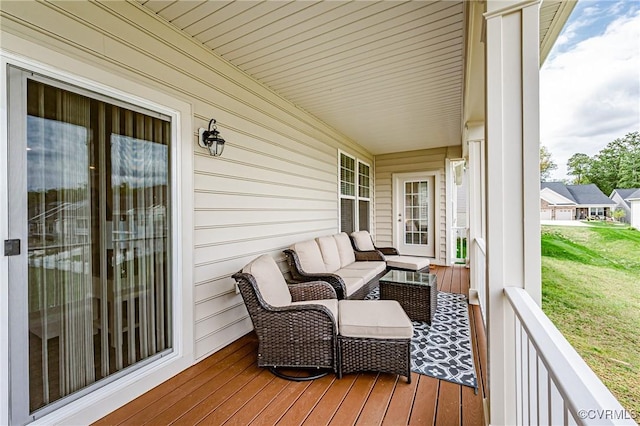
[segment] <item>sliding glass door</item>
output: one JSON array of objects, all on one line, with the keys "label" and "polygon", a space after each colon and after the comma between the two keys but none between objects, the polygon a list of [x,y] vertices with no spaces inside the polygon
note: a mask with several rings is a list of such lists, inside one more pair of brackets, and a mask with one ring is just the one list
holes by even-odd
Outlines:
[{"label": "sliding glass door", "polygon": [[10,317],[12,421],[19,423],[33,419],[172,349],[169,215],[171,203],[169,165],[171,122],[166,116],[13,68],[9,70],[9,216],[11,236],[20,246],[9,259],[11,313]]}]

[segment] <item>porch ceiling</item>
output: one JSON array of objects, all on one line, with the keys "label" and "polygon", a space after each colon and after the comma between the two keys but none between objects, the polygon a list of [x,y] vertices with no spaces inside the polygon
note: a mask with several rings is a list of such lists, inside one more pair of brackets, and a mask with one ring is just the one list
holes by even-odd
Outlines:
[{"label": "porch ceiling", "polygon": [[461,144],[464,52],[464,5],[462,1],[429,2],[314,2],[192,1],[138,0],[142,5],[210,48],[217,54],[293,103],[312,114],[376,154]]},{"label": "porch ceiling", "polygon": [[[211,49],[215,53],[302,109],[307,111],[376,154],[406,151],[461,144],[463,113],[465,50],[465,23],[468,19],[463,1],[338,1],[279,1],[137,0],[141,5]],[[540,8],[540,58],[543,63],[577,0],[544,0]],[[474,81],[482,81],[482,68],[468,71]],[[465,120],[478,119],[468,110]],[[472,18],[482,20],[481,14]]]}]

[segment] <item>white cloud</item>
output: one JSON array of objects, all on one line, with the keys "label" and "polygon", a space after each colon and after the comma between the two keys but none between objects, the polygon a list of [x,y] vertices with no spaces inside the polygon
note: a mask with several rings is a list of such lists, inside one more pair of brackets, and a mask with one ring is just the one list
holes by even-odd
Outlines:
[{"label": "white cloud", "polygon": [[[573,46],[569,46],[572,39],[581,39],[579,31],[586,31],[593,15],[597,11],[595,7],[587,7],[583,12],[587,12],[563,32],[563,50],[549,57],[540,73],[541,97],[541,144],[548,147],[558,168],[553,177],[560,179],[565,177],[567,159],[575,153],[580,152],[593,156],[609,142],[630,132],[640,130],[640,11],[633,11],[617,18],[609,24],[603,34],[584,39]],[[618,3],[608,11],[620,9]]]}]

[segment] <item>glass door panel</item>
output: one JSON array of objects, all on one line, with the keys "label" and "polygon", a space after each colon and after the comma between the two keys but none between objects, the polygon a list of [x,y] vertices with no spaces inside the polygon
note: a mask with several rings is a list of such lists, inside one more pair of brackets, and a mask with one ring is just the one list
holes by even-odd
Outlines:
[{"label": "glass door panel", "polygon": [[[171,320],[171,292],[169,264],[169,150],[171,123],[164,117],[93,97],[88,93],[48,81],[14,69],[11,84],[21,86],[11,90],[12,115],[23,114],[19,119],[24,125],[15,125],[10,143],[21,147],[11,149],[10,174],[23,174],[26,185],[12,188],[10,218],[11,225],[25,230],[24,253],[12,262],[10,291],[18,297],[12,308],[13,328],[22,328],[18,318],[23,318],[26,325],[19,333],[12,333],[12,360],[28,353],[28,370],[12,372],[12,387],[22,390],[13,394],[12,417],[17,423],[26,416],[34,418],[87,389],[133,365],[152,358],[172,347]],[[26,274],[20,274],[21,265],[26,265]],[[17,289],[27,286],[26,292]]]},{"label": "glass door panel", "polygon": [[433,201],[434,197],[433,190],[433,176],[410,176],[406,177],[396,176],[397,197],[395,202],[397,207],[398,225],[398,249],[403,254],[423,256],[434,256]]}]

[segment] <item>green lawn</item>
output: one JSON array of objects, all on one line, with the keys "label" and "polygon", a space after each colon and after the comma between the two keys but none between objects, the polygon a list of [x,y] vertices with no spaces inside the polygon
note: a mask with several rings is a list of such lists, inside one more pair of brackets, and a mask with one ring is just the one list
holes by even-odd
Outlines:
[{"label": "green lawn", "polygon": [[542,226],[542,307],[544,311],[627,410],[640,414],[640,232],[624,226],[602,223],[587,227]]}]

